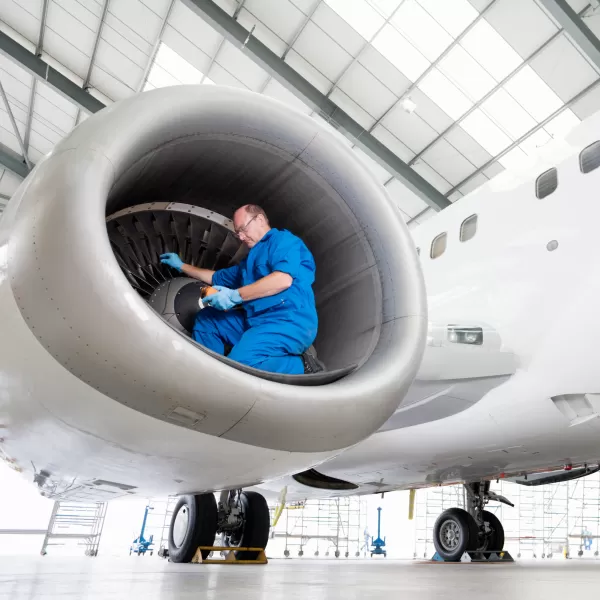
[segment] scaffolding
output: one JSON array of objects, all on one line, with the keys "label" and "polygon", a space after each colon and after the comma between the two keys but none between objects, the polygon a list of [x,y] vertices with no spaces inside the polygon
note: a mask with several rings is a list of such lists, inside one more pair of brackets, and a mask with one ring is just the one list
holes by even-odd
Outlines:
[{"label": "scaffolding", "polygon": [[62,501],[55,501],[49,522],[44,538],[40,552],[42,556],[47,554],[48,546],[65,546],[68,540],[75,540],[78,545],[84,546],[86,556],[93,557],[97,556],[107,509],[107,502],[101,502],[86,503]]},{"label": "scaffolding", "polygon": [[415,542],[413,558],[430,558],[435,551],[433,544],[433,529],[435,521],[442,512],[448,509],[456,507],[465,508],[465,495],[463,486],[458,485],[429,488],[417,491],[415,499],[414,523],[415,531]]},{"label": "scaffolding", "polygon": [[276,556],[280,551],[285,557],[296,556],[301,557],[307,554],[317,557],[323,556],[344,557],[357,557],[367,552],[368,548],[365,544],[365,532],[367,524],[366,501],[360,497],[343,497],[312,500],[287,506],[276,527],[271,531],[271,539],[283,541],[283,548],[280,543],[270,544],[270,556]]},{"label": "scaffolding", "polygon": [[148,535],[154,535],[155,546],[158,550],[159,556],[163,556],[164,549],[168,549],[168,539],[171,520],[175,506],[179,498],[178,496],[168,496],[170,497],[159,499],[154,499],[149,503],[153,508],[148,514],[146,529]]}]

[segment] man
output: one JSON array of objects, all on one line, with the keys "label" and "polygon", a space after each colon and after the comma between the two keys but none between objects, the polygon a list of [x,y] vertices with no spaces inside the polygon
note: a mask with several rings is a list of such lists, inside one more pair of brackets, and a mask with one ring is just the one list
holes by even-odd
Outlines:
[{"label": "man", "polygon": [[[194,267],[183,263],[175,253],[161,254],[161,262],[213,287],[219,292],[204,299],[205,309],[198,311],[193,330],[193,339],[223,356],[226,344],[233,347],[228,357],[251,367],[277,373],[292,374],[305,373],[302,355],[316,338],[318,322],[312,286],[315,276],[315,264],[312,254],[300,239],[288,231],[271,228],[266,214],[260,206],[248,204],[234,212],[233,223],[236,235],[250,250],[247,257],[238,265],[216,271]],[[240,305],[244,310],[231,310]]]}]

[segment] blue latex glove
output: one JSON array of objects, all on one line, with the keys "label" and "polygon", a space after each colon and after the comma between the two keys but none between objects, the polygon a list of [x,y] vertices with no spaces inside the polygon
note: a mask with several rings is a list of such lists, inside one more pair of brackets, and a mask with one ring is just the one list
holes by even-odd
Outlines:
[{"label": "blue latex glove", "polygon": [[165,253],[160,256],[160,260],[162,264],[165,264],[176,270],[181,271],[184,263],[183,262],[176,253]]},{"label": "blue latex glove", "polygon": [[203,303],[218,310],[227,311],[242,303],[243,301],[238,291],[221,286],[214,286],[218,293],[209,296],[204,299]]}]

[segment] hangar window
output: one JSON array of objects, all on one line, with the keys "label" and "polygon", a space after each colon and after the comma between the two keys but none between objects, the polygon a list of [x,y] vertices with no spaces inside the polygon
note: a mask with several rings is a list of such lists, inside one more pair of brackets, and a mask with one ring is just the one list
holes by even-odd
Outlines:
[{"label": "hangar window", "polygon": [[431,246],[430,257],[433,259],[437,258],[445,252],[447,244],[447,233],[445,232],[436,237],[433,241]]},{"label": "hangar window", "polygon": [[539,176],[536,181],[536,194],[537,198],[542,199],[553,193],[557,189],[558,181],[556,168],[551,168]]},{"label": "hangar window", "polygon": [[582,150],[579,157],[580,168],[581,172],[585,174],[591,172],[600,166],[600,141],[596,141]]},{"label": "hangar window", "polygon": [[461,225],[460,232],[460,241],[464,242],[468,241],[474,237],[477,231],[477,215],[475,214],[469,217],[463,221]]}]

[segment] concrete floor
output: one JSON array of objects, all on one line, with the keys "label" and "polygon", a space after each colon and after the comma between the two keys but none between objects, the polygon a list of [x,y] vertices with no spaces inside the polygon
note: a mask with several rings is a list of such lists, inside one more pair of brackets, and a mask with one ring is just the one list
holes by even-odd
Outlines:
[{"label": "concrete floor", "polygon": [[47,556],[36,558],[0,558],[0,599],[121,599],[128,598],[159,599],[278,600],[323,600],[331,598],[347,600],[385,597],[426,600],[439,598],[523,600],[531,599],[562,600],[567,597],[594,597],[600,587],[600,561],[557,561],[518,562],[510,565],[426,564],[407,561],[377,560],[273,560],[267,566],[175,565],[154,557],[129,557],[122,559],[59,558]]}]

